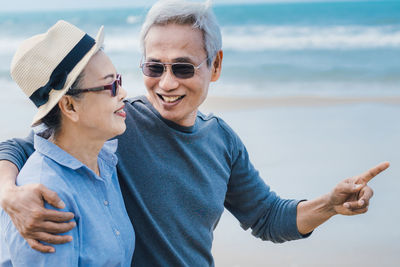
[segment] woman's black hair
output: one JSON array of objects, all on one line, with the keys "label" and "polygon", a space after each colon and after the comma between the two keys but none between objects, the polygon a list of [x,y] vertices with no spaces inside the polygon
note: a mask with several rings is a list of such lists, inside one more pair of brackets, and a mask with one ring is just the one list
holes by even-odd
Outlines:
[{"label": "woman's black hair", "polygon": [[[57,103],[52,109],[45,117],[41,119],[41,123],[44,123],[47,129],[41,135],[45,138],[49,138],[47,137],[54,136],[58,132],[61,126],[61,111]],[[78,76],[75,81],[72,85],[70,89],[74,89],[79,88],[80,84],[83,80],[84,72],[82,71]],[[75,95],[70,95],[75,98],[79,98],[79,94],[73,94]],[[68,90],[66,94],[68,95]]]}]

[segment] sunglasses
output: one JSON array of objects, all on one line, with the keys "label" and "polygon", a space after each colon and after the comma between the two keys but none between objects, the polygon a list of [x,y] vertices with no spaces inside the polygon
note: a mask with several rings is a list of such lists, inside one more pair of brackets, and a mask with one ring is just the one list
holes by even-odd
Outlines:
[{"label": "sunglasses", "polygon": [[109,90],[111,91],[111,95],[114,97],[118,94],[118,90],[121,85],[122,87],[122,78],[120,74],[118,74],[117,73],[116,78],[112,83],[99,87],[83,89],[69,89],[67,93],[65,94],[70,95],[76,95],[81,93],[90,92],[96,92],[105,90]]},{"label": "sunglasses", "polygon": [[176,78],[185,79],[191,78],[195,75],[195,70],[199,69],[204,62],[206,62],[208,58],[204,59],[199,65],[196,66],[190,63],[172,63],[150,62],[145,62],[141,63],[140,68],[141,68],[144,75],[149,77],[156,78],[161,77],[167,70],[166,66],[170,64],[172,72]]}]

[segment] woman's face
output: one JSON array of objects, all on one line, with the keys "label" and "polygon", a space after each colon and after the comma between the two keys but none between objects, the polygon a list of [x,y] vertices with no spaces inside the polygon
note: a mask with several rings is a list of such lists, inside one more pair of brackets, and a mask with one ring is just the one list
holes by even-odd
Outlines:
[{"label": "woman's face", "polygon": [[[82,97],[76,102],[76,111],[79,116],[79,127],[88,133],[90,137],[99,140],[107,140],[124,132],[126,128],[125,121],[126,114],[124,110],[124,104],[123,100],[126,96],[126,91],[120,86],[116,96],[112,96],[111,91],[107,90],[92,92],[82,93]],[[91,59],[83,71],[83,78],[79,85],[80,89],[100,87],[111,83],[116,80],[117,73],[115,68],[111,61],[105,53],[100,50]]]}]

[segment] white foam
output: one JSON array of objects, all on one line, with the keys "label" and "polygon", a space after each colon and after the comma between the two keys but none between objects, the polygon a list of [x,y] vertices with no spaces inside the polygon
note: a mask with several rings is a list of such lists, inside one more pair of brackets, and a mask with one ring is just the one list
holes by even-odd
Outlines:
[{"label": "white foam", "polygon": [[5,55],[14,54],[18,47],[22,42],[25,39],[21,37],[17,37],[5,36],[3,35],[1,39],[0,37],[0,55]]},{"label": "white foam", "polygon": [[129,24],[135,24],[141,21],[142,19],[142,17],[140,16],[135,16],[131,15],[126,18],[126,22]]},{"label": "white foam", "polygon": [[[345,49],[363,49],[386,48],[400,48],[400,26],[386,26],[379,27],[371,26],[329,26],[325,27],[289,26],[273,26],[260,25],[256,26],[235,26],[222,28],[223,42],[223,50],[244,51],[290,50],[320,49],[324,50]],[[107,51],[112,52],[135,52],[139,51],[139,29],[134,29],[124,30],[119,29],[116,31],[109,30],[105,39]],[[3,35],[0,41],[0,55],[13,54],[24,39],[22,36],[11,36]],[[135,24],[141,17],[129,16],[126,23]]]},{"label": "white foam", "polygon": [[139,51],[139,40],[138,33],[134,32],[127,32],[124,34],[111,34],[106,37],[105,42],[106,51],[109,52],[134,52]]},{"label": "white foam", "polygon": [[269,26],[262,25],[258,26],[249,26],[223,27],[223,45],[225,50],[252,51],[275,50],[293,50],[316,49],[363,49],[386,48],[400,48],[400,28],[392,26],[372,27],[374,26],[329,26],[325,27],[279,26]]}]

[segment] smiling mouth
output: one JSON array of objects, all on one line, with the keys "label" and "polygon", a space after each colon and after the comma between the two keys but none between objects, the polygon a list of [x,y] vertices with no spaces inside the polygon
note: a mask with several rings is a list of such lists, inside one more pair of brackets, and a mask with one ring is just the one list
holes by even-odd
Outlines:
[{"label": "smiling mouth", "polygon": [[174,103],[184,98],[185,96],[186,95],[178,96],[164,96],[160,94],[157,94],[159,98],[163,101],[167,103]]},{"label": "smiling mouth", "polygon": [[124,106],[122,107],[118,110],[114,112],[115,114],[122,117],[126,117],[126,112],[124,110]]}]

